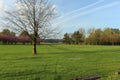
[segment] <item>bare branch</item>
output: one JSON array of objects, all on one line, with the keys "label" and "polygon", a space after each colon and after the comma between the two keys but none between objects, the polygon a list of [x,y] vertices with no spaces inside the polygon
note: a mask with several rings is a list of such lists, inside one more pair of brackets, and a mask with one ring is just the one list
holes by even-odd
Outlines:
[{"label": "bare branch", "polygon": [[46,36],[46,37],[50,35],[51,37],[51,34],[54,34],[56,29],[53,29],[52,25],[51,27],[51,22],[56,15],[55,14],[55,10],[56,8],[52,6],[54,5],[50,4],[50,1],[46,0],[17,0],[16,4],[16,8],[15,9],[11,11],[7,11],[6,14],[7,15],[5,19],[11,24],[10,26],[17,31],[25,31],[29,33],[29,34],[33,34],[35,37],[42,36]]}]

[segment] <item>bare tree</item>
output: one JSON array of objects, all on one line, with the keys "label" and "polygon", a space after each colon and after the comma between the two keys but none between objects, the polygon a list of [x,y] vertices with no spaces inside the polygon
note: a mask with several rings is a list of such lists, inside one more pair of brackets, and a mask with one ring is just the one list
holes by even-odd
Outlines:
[{"label": "bare tree", "polygon": [[[15,8],[13,10],[7,11],[6,10],[6,15],[5,19],[9,25],[11,29],[15,30],[20,32],[23,31],[27,32],[27,35],[32,39],[33,43],[33,52],[35,56],[37,54],[36,45],[37,41],[36,41],[38,37],[43,38],[44,36],[44,38],[52,36],[50,35],[54,33],[55,33],[55,28],[49,27],[51,26],[51,22],[55,16],[55,11],[56,7],[54,5],[50,4],[50,1],[46,0],[17,0],[16,5],[15,3]],[[33,34],[33,36],[30,36],[30,34]]]}]

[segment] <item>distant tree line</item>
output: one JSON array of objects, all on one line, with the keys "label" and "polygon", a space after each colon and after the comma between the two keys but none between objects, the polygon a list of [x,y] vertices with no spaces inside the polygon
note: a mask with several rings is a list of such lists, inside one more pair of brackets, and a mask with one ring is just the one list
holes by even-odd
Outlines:
[{"label": "distant tree line", "polygon": [[64,34],[63,43],[68,44],[82,44],[97,45],[120,45],[120,30],[118,29],[113,28],[109,28],[103,29],[105,30],[91,28],[91,30],[90,28],[87,32],[89,33],[86,34],[84,30],[85,29],[81,29],[77,31],[76,31],[73,33],[66,33]]},{"label": "distant tree line", "polygon": [[[15,32],[11,32],[9,29],[5,29],[1,32],[0,33],[0,43],[5,44],[15,44],[19,43],[22,44],[20,43],[25,44],[32,44],[32,42],[31,38],[27,35],[26,31],[22,31],[19,36],[16,36]],[[39,45],[41,41],[42,43],[42,39],[38,38],[37,37],[37,42]],[[32,34],[31,35],[32,37]]]}]

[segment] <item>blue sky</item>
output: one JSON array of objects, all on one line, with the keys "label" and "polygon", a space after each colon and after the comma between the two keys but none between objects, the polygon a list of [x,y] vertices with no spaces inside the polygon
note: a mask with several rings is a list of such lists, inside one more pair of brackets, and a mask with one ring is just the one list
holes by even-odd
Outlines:
[{"label": "blue sky", "polygon": [[[69,32],[69,33],[74,32],[74,31],[79,29],[80,28],[88,29],[91,28],[101,28],[103,29],[107,27],[115,28],[119,28],[120,30],[120,0],[52,0],[52,3],[57,6],[57,11],[58,15],[60,15],[54,23],[55,27],[57,24],[62,29],[62,33]],[[0,0],[1,1],[5,2],[4,3],[8,8],[12,6],[15,1],[16,0]]]}]

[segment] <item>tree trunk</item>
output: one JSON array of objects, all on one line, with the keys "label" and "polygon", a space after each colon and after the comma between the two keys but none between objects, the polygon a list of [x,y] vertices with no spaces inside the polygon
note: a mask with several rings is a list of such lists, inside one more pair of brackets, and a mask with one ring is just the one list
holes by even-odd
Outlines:
[{"label": "tree trunk", "polygon": [[37,55],[36,43],[37,41],[36,42],[36,38],[35,36],[33,43],[33,54],[36,55]]}]

